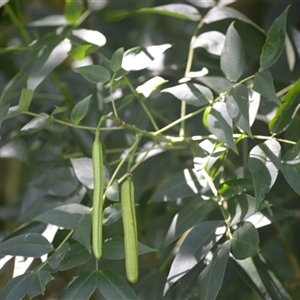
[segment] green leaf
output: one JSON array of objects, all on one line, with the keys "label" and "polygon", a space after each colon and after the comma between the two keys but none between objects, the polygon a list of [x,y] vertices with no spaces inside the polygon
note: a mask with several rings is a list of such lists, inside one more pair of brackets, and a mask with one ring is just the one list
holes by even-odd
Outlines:
[{"label": "green leaf", "polygon": [[223,183],[218,187],[218,191],[221,196],[226,199],[236,195],[241,194],[248,191],[253,189],[253,183],[252,179],[248,178],[236,178],[227,181]]},{"label": "green leaf", "polygon": [[70,247],[69,243],[65,243],[61,248],[56,249],[48,260],[48,262],[49,266],[53,269],[56,269],[59,265],[60,263],[64,258],[66,254],[70,249]]},{"label": "green leaf", "polygon": [[68,52],[68,56],[72,58],[80,61],[82,60],[89,54],[99,48],[89,44],[86,45],[81,45],[74,48]]},{"label": "green leaf", "polygon": [[221,65],[221,69],[225,75],[230,81],[237,82],[238,80],[244,72],[246,68],[246,62],[244,50],[241,38],[237,32],[234,27],[234,21],[229,27],[226,34],[225,44],[221,53],[220,61]]},{"label": "green leaf", "polygon": [[76,204],[68,204],[60,206],[59,206],[40,215],[34,218],[35,221],[38,221],[51,224],[68,229],[74,229],[79,221],[82,217],[82,215],[87,214],[90,210],[90,208],[79,204],[74,203]]},{"label": "green leaf", "polygon": [[52,113],[51,115],[58,114],[65,112],[67,109],[67,107],[65,106],[60,107],[56,106],[55,107],[55,108]]},{"label": "green leaf", "polygon": [[186,231],[202,221],[202,220],[206,218],[211,211],[218,207],[216,202],[212,200],[202,200],[201,198],[197,197],[184,206],[179,212],[173,219],[169,229],[163,242],[160,248],[164,249],[186,232]]},{"label": "green leaf", "polygon": [[64,15],[67,20],[70,24],[76,24],[76,22],[80,17],[82,13],[82,7],[80,2],[76,0],[65,0],[65,4]]},{"label": "green leaf", "polygon": [[182,4],[172,3],[174,4],[169,4],[155,7],[151,8],[142,8],[136,11],[138,13],[152,13],[164,15],[185,20],[198,21],[200,20],[201,16],[196,8],[192,6],[186,4]]},{"label": "green leaf", "polygon": [[266,195],[274,184],[277,177],[280,165],[281,147],[277,141],[273,140],[268,140],[263,143],[256,146],[251,150],[248,163],[249,169],[252,174],[255,189],[255,193],[257,204],[257,208]]},{"label": "green leaf", "polygon": [[229,93],[226,96],[226,105],[228,113],[237,126],[247,133],[251,138],[252,135],[250,126],[249,113],[249,107],[248,90],[243,84],[239,84],[231,89]]},{"label": "green leaf", "polygon": [[226,38],[224,34],[218,31],[209,31],[199,35],[195,40],[192,46],[194,49],[199,47],[203,48],[209,53],[220,56],[223,48],[224,47],[225,39]]},{"label": "green leaf", "polygon": [[105,68],[101,66],[97,65],[87,65],[89,66],[78,67],[80,68],[75,68],[84,78],[93,83],[104,83],[110,80],[110,72]]},{"label": "green leaf", "polygon": [[76,29],[72,30],[72,35],[90,44],[95,45],[99,47],[101,47],[106,44],[106,39],[104,35],[100,32],[96,30],[91,30],[82,28],[80,29]]},{"label": "green leaf", "polygon": [[166,283],[164,289],[164,295],[169,288],[183,276],[191,270],[198,262],[202,260],[218,240],[222,237],[225,232],[226,228],[224,222],[220,220],[216,221],[206,221],[199,224],[194,227],[188,234],[181,245],[181,246],[173,261],[171,268],[168,275]]},{"label": "green leaf", "polygon": [[289,126],[293,120],[298,110],[300,103],[300,80],[298,80],[291,90],[287,93],[283,99],[281,104],[278,109],[275,116],[274,117],[269,123],[269,128],[272,134],[278,134],[286,130]]},{"label": "green leaf", "polygon": [[31,101],[33,97],[33,91],[29,89],[23,88],[21,92],[21,95],[19,101],[19,112],[22,113],[28,111],[28,109],[30,105]]},{"label": "green leaf", "polygon": [[93,95],[94,94],[91,94],[79,102],[75,105],[71,112],[71,120],[77,125],[85,116],[88,110],[90,99]]},{"label": "green leaf", "polygon": [[233,138],[233,127],[232,120],[229,115],[226,106],[227,105],[223,102],[218,102],[214,104],[213,105],[211,109],[207,115],[206,120],[209,131],[215,135],[220,141],[225,142],[228,146],[230,148],[236,153],[238,153],[238,151]]},{"label": "green leaf", "polygon": [[123,58],[124,52],[124,48],[122,47],[118,49],[113,53],[111,60],[110,65],[111,70],[115,73],[121,69]]},{"label": "green leaf", "polygon": [[45,290],[46,288],[46,286],[52,279],[53,281],[54,277],[52,277],[49,271],[41,270],[37,270],[39,271],[33,272],[28,281],[27,286],[28,295],[30,299],[38,295],[44,295]]},{"label": "green leaf", "polygon": [[45,45],[43,51],[40,51],[39,55],[35,60],[31,69],[29,75],[27,82],[27,88],[34,91],[51,71],[55,69],[59,65],[68,57],[68,53],[71,49],[71,43],[69,39],[63,39],[59,44],[49,45]]},{"label": "green leaf", "polygon": [[111,271],[98,271],[97,275],[98,281],[98,287],[101,293],[104,297],[106,299],[111,299],[126,300],[128,299],[133,300],[137,300],[137,297],[134,292],[130,285],[119,275]]},{"label": "green leaf", "polygon": [[175,201],[176,199],[183,198],[194,195],[199,193],[202,188],[198,179],[197,178],[197,174],[195,170],[184,169],[184,170],[172,176],[163,183],[155,192],[152,196],[151,199],[152,202],[158,202]]},{"label": "green leaf", "polygon": [[[124,237],[122,236],[117,236],[110,238],[105,241],[103,247],[103,252],[102,257],[106,259],[113,260],[118,260],[123,259],[125,258],[124,247]],[[158,250],[149,247],[139,242],[138,243],[138,255],[140,255],[151,252],[155,252]]]},{"label": "green leaf", "polygon": [[138,71],[146,68],[150,66],[155,59],[161,57],[164,52],[172,46],[171,44],[163,44],[161,45],[157,45],[146,47],[135,47],[127,50],[124,54],[122,64],[122,68],[127,71]]},{"label": "green leaf", "polygon": [[267,37],[261,53],[260,60],[260,66],[259,71],[263,71],[267,69],[271,66],[277,61],[281,54],[283,50],[285,42],[286,30],[286,18],[288,10],[290,6],[290,4],[282,13],[273,23],[269,29],[267,33]]},{"label": "green leaf", "polygon": [[300,195],[300,142],[299,142],[294,146],[283,156],[281,164],[281,170],[285,178],[289,184],[294,190],[294,191]]},{"label": "green leaf", "polygon": [[206,105],[211,101],[213,100],[213,95],[211,91],[211,90],[206,87],[199,84],[185,83],[179,85],[162,90],[161,92],[166,92],[170,93],[178,99],[187,103],[191,105],[193,105],[197,107]]},{"label": "green leaf", "polygon": [[106,191],[107,197],[107,198],[112,201],[117,202],[119,202],[120,199],[119,194],[119,189],[118,180],[114,180],[111,186],[110,185]]},{"label": "green leaf", "polygon": [[231,248],[232,253],[236,259],[245,259],[249,257],[255,256],[260,250],[259,245],[259,237],[257,229],[256,229],[252,223],[248,222],[243,222],[234,232],[232,236],[232,250]]},{"label": "green leaf", "polygon": [[120,219],[122,215],[122,208],[120,203],[116,203],[114,204],[109,206],[104,209],[103,216],[103,225],[106,226],[107,226],[114,223]]},{"label": "green leaf", "polygon": [[198,279],[200,291],[199,299],[208,300],[212,300],[216,299],[222,284],[226,267],[228,261],[231,243],[227,241],[219,247],[214,253],[212,258],[208,265],[200,274]]},{"label": "green leaf", "polygon": [[34,133],[42,129],[47,125],[47,120],[48,122],[49,115],[45,113],[41,113],[35,117],[24,126],[22,127],[20,131],[24,133],[29,134]]},{"label": "green leaf", "polygon": [[61,262],[58,267],[57,270],[62,271],[71,269],[75,267],[77,267],[86,263],[90,260],[92,256],[89,252],[86,247],[85,248],[82,244],[76,243],[70,245],[70,249],[66,254]]},{"label": "green leaf", "polygon": [[263,96],[271,100],[277,104],[278,105],[282,104],[281,103],[276,95],[273,80],[271,73],[267,70],[265,71],[256,73],[254,79],[254,81],[253,90],[257,92]]},{"label": "green leaf", "polygon": [[53,247],[51,243],[49,243],[47,239],[43,236],[37,233],[30,233],[28,234],[21,235],[9,239],[0,243],[0,255],[24,256],[25,257],[39,257],[52,251]]},{"label": "green leaf", "polygon": [[96,289],[98,280],[97,281],[96,273],[99,271],[88,271],[80,274],[72,280],[68,286],[67,286],[61,294],[59,298],[61,300],[80,299],[84,300],[85,299],[90,299],[90,297]]},{"label": "green leaf", "polygon": [[87,213],[89,214],[84,214],[78,222],[76,227],[75,228],[72,238],[80,243],[84,246],[85,246],[87,250],[91,253],[91,214]]},{"label": "green leaf", "polygon": [[249,195],[245,195],[244,194],[240,195],[234,196],[228,200],[228,204],[229,220],[230,220],[229,225],[231,226],[241,222],[245,220],[251,216],[257,211],[256,207],[257,203],[256,204],[256,199]]}]

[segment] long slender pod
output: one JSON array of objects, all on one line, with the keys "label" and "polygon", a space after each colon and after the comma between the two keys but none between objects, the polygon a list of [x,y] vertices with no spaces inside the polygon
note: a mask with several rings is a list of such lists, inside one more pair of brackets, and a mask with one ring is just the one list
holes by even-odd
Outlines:
[{"label": "long slender pod", "polygon": [[128,176],[126,181],[122,184],[121,189],[122,216],[123,221],[124,235],[125,261],[125,265],[127,278],[129,282],[134,283],[138,280],[138,246],[137,227],[135,211],[134,200],[134,185],[132,181],[131,176]]},{"label": "long slender pod", "polygon": [[99,134],[97,131],[93,145],[92,151],[93,173],[94,188],[93,195],[93,204],[92,227],[92,245],[94,256],[98,259],[100,259],[102,252],[102,230],[103,208],[103,185],[104,187],[103,180],[103,156],[101,143],[99,139]]}]

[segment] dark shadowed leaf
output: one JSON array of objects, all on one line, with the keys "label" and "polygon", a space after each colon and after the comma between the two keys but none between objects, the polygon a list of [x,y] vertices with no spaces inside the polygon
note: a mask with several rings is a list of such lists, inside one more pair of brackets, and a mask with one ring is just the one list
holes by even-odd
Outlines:
[{"label": "dark shadowed leaf", "polygon": [[213,95],[211,91],[211,90],[204,86],[198,84],[187,83],[183,84],[182,84],[162,90],[161,92],[166,92],[170,93],[178,99],[192,105],[199,107],[199,106],[203,106],[207,104],[211,101],[213,100]]},{"label": "dark shadowed leaf", "polygon": [[85,66],[74,69],[79,72],[84,78],[93,83],[104,83],[110,80],[110,72],[105,68],[101,66],[97,65],[87,65],[89,66]]},{"label": "dark shadowed leaf", "polygon": [[267,36],[266,41],[263,47],[260,58],[260,67],[259,71],[263,71],[267,69],[275,63],[280,56],[283,50],[285,42],[286,28],[286,18],[288,10],[290,6],[288,6],[282,13],[273,23],[267,32]]},{"label": "dark shadowed leaf", "polygon": [[221,53],[221,68],[227,79],[236,83],[244,72],[246,67],[246,63],[244,50],[241,38],[237,32],[234,27],[234,23],[231,23],[227,31],[226,36],[225,43],[223,49]]},{"label": "dark shadowed leaf", "polygon": [[89,105],[90,99],[92,96],[92,94],[91,94],[79,102],[75,105],[71,112],[71,119],[75,124],[79,124],[79,123],[85,116],[87,112]]},{"label": "dark shadowed leaf", "polygon": [[268,140],[263,143],[256,146],[251,150],[248,163],[249,169],[252,174],[255,190],[255,194],[258,207],[260,203],[264,198],[274,184],[277,177],[280,166],[281,152],[281,146],[277,141],[273,140]]},{"label": "dark shadowed leaf", "polygon": [[252,179],[248,178],[235,178],[237,179],[232,179],[223,183],[218,187],[218,191],[220,195],[224,198],[229,198],[236,195],[246,192],[253,189],[254,188]]},{"label": "dark shadowed leaf", "polygon": [[276,95],[273,80],[271,73],[267,70],[265,71],[256,73],[254,79],[254,81],[253,90],[257,92],[263,96],[271,100],[277,104],[280,105],[281,103]]},{"label": "dark shadowed leaf", "polygon": [[151,8],[142,8],[136,11],[139,13],[153,13],[165,15],[176,18],[190,20],[195,21],[199,21],[201,17],[201,16],[196,8],[192,6],[186,4],[172,3],[174,4],[169,4],[155,7]]},{"label": "dark shadowed leaf", "polygon": [[227,110],[230,116],[236,125],[244,131],[251,137],[252,135],[250,126],[249,113],[249,107],[248,90],[243,84],[239,84],[231,89],[229,93],[226,96],[226,104]]},{"label": "dark shadowed leaf", "polygon": [[122,47],[118,49],[113,53],[113,55],[111,59],[110,66],[111,70],[115,73],[121,69],[122,63],[124,52],[124,48]]},{"label": "dark shadowed leaf", "polygon": [[300,142],[299,142],[285,154],[282,159],[281,166],[282,173],[289,184],[295,191],[297,193],[300,195]]},{"label": "dark shadowed leaf", "polygon": [[48,262],[49,266],[53,269],[56,269],[60,263],[63,259],[66,254],[70,249],[70,247],[69,243],[65,243],[61,248],[56,249],[48,260]]},{"label": "dark shadowed leaf", "polygon": [[45,289],[46,289],[46,285],[52,280],[55,278],[51,276],[50,272],[43,270],[39,270],[35,272],[33,272],[28,281],[27,286],[28,295],[30,299],[38,295],[44,295]]},{"label": "dark shadowed leaf", "polygon": [[0,255],[24,256],[25,257],[39,257],[52,251],[53,247],[51,243],[49,243],[47,239],[43,236],[37,233],[30,233],[28,234],[21,235],[12,238],[0,243]]},{"label": "dark shadowed leaf", "polygon": [[165,283],[164,294],[165,294],[171,286],[187,273],[201,260],[202,260],[209,251],[214,245],[224,234],[226,229],[224,221],[218,220],[220,221],[206,221],[199,224],[194,227],[188,234],[184,240],[173,262],[170,270],[168,276],[166,284]]},{"label": "dark shadowed leaf", "polygon": [[21,92],[21,95],[19,101],[19,111],[20,113],[28,111],[28,109],[30,105],[31,101],[33,97],[33,91],[29,89],[23,88]]},{"label": "dark shadowed leaf", "polygon": [[287,93],[282,101],[282,102],[278,109],[274,118],[270,121],[269,126],[270,131],[274,134],[278,134],[286,130],[289,126],[293,120],[298,110],[300,103],[300,80],[298,80],[291,90]]},{"label": "dark shadowed leaf", "polygon": [[233,232],[231,243],[232,241],[232,247],[231,249],[232,253],[236,259],[240,259],[242,260],[255,255],[260,251],[259,244],[259,237],[257,229],[256,229],[252,223],[248,222],[244,222]]},{"label": "dark shadowed leaf", "polygon": [[230,241],[227,241],[219,247],[213,254],[213,256],[207,267],[200,274],[198,279],[200,291],[199,299],[208,300],[214,300],[217,296],[222,284],[227,263],[229,256],[230,248],[231,244]]},{"label": "dark shadowed leaf", "polygon": [[85,246],[87,250],[91,253],[91,214],[87,213],[88,214],[84,214],[78,222],[76,227],[75,228],[74,233],[72,237],[75,241],[76,240],[84,246]]}]

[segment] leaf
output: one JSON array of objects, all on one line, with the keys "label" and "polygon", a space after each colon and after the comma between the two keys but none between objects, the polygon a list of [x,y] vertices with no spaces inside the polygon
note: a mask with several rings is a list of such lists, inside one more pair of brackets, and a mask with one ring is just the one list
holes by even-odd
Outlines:
[{"label": "leaf", "polygon": [[[216,1],[214,0],[187,0],[187,1],[191,3],[195,6],[203,8],[208,8],[212,7],[216,5]],[[226,0],[228,1],[230,0]]]},{"label": "leaf", "polygon": [[34,272],[33,272],[28,281],[27,286],[28,295],[30,299],[38,295],[44,295],[45,290],[47,285],[50,281],[54,279],[51,275],[49,271],[42,270],[38,270]]},{"label": "leaf", "polygon": [[87,213],[89,214],[84,214],[78,222],[75,228],[72,238],[80,243],[84,246],[85,246],[87,250],[91,253],[91,214]]},{"label": "leaf", "polygon": [[232,253],[236,259],[245,259],[249,257],[255,256],[260,250],[259,245],[259,237],[257,229],[249,222],[243,222],[234,232],[231,239],[232,243]]},{"label": "leaf", "polygon": [[197,174],[194,170],[184,169],[184,170],[172,176],[163,183],[155,192],[152,196],[151,199],[152,202],[159,202],[174,201],[177,199],[186,197],[194,195],[199,193],[202,187],[199,182],[197,178]]},{"label": "leaf", "polygon": [[85,116],[87,112],[89,106],[90,98],[94,95],[92,94],[91,94],[79,102],[75,105],[71,112],[71,120],[77,125]]},{"label": "leaf", "polygon": [[113,185],[111,185],[107,188],[106,193],[108,199],[115,202],[119,202],[120,200],[119,193],[119,189],[118,180],[114,180],[112,184]]},{"label": "leaf", "polygon": [[225,42],[223,49],[221,53],[220,61],[221,65],[221,70],[230,81],[237,82],[238,80],[244,72],[246,68],[246,62],[244,50],[241,38],[237,32],[234,27],[234,21],[229,27],[226,33],[226,37]]},{"label": "leaf", "polygon": [[227,105],[223,102],[218,102],[214,104],[213,105],[206,118],[207,121],[204,121],[204,123],[207,123],[208,128],[210,132],[214,134],[220,141],[225,142],[228,146],[230,148],[236,153],[238,153],[238,151],[233,138],[233,127],[232,120],[229,115],[226,106]]},{"label": "leaf", "polygon": [[155,7],[151,8],[142,8],[136,11],[138,13],[153,13],[160,14],[176,18],[187,20],[195,21],[199,21],[201,17],[201,16],[196,8],[192,6],[186,4],[182,4],[172,3],[174,4],[169,4]]},{"label": "leaf", "polygon": [[203,48],[208,52],[212,54],[220,56],[223,48],[224,47],[225,39],[226,38],[224,34],[218,31],[209,31],[199,35],[195,40],[192,46],[194,49],[199,47]]},{"label": "leaf", "polygon": [[113,53],[111,60],[110,65],[111,70],[115,73],[121,69],[123,58],[124,52],[124,48],[122,47],[118,49]]},{"label": "leaf", "polygon": [[[113,260],[118,260],[123,259],[125,258],[124,247],[124,237],[122,236],[117,236],[110,238],[105,241],[103,247],[103,252],[102,257],[106,259]],[[138,243],[138,255],[140,255],[151,252],[155,252],[158,250],[149,247],[139,242]]]},{"label": "leaf", "polygon": [[82,13],[82,8],[81,3],[76,0],[66,0],[65,2],[64,15],[68,22],[75,25],[77,20],[79,19]]},{"label": "leaf", "polygon": [[98,279],[98,287],[101,293],[104,297],[106,299],[111,299],[126,300],[128,299],[133,300],[137,300],[137,297],[134,292],[130,285],[119,275],[111,271],[98,271],[97,275]]},{"label": "leaf", "polygon": [[248,96],[250,105],[249,106],[249,118],[250,126],[252,126],[256,119],[258,111],[260,104],[261,99],[261,95],[253,90],[252,88],[248,86]]},{"label": "leaf", "polygon": [[66,254],[70,249],[70,247],[69,243],[65,243],[61,248],[57,248],[53,253],[49,259],[48,258],[48,262],[49,266],[53,269],[56,269],[59,265],[60,263],[64,258]]},{"label": "leaf", "polygon": [[257,202],[256,204],[256,199],[249,195],[247,195],[241,194],[243,195],[238,195],[234,196],[227,201],[228,205],[229,221],[230,219],[229,225],[231,226],[239,223],[247,219],[251,216],[256,213],[257,209],[256,208]]},{"label": "leaf", "polygon": [[185,83],[179,85],[162,90],[161,92],[166,92],[170,93],[178,99],[187,103],[191,105],[193,105],[197,107],[201,106],[206,105],[211,101],[213,100],[213,95],[211,91],[211,90],[206,87],[199,84]]},{"label": "leaf", "polygon": [[217,203],[212,200],[203,200],[197,197],[184,206],[179,212],[173,219],[169,229],[163,242],[160,248],[164,249],[186,232],[186,231],[202,221],[202,220],[206,218],[208,214],[216,208],[217,208]]},{"label": "leaf", "polygon": [[94,275],[99,271],[87,271],[80,274],[71,281],[61,294],[59,298],[60,300],[79,299],[90,299],[90,297],[93,293],[95,290],[97,286],[97,277]]},{"label": "leaf", "polygon": [[116,203],[105,208],[103,214],[103,225],[106,226],[107,226],[114,223],[120,219],[122,215],[122,208],[120,203]]},{"label": "leaf", "polygon": [[124,53],[122,64],[122,68],[127,71],[136,71],[144,69],[150,66],[154,60],[160,58],[164,52],[172,46],[171,44],[163,44],[161,45],[157,45],[146,47],[137,47],[129,49]]},{"label": "leaf", "polygon": [[225,223],[220,220],[218,221],[206,221],[199,224],[194,227],[188,234],[181,245],[181,246],[173,261],[171,268],[168,275],[164,290],[164,295],[169,288],[183,276],[191,270],[198,262],[202,260],[218,240],[222,237],[225,232]]},{"label": "leaf", "polygon": [[37,88],[47,75],[59,65],[68,57],[68,53],[71,49],[71,41],[68,39],[63,39],[59,44],[49,45],[44,45],[43,50],[39,52],[39,56],[35,60],[31,69],[29,75],[27,82],[27,89],[31,89],[33,92]]},{"label": "leaf", "polygon": [[219,247],[214,253],[212,258],[207,267],[203,270],[199,276],[198,280],[200,289],[199,299],[208,300],[212,300],[216,299],[222,284],[226,267],[228,261],[231,243],[227,241]]},{"label": "leaf", "polygon": [[89,44],[85,45],[81,45],[74,48],[68,52],[68,56],[76,60],[82,61],[89,53],[96,51],[95,50],[99,48]]},{"label": "leaf", "polygon": [[59,206],[40,215],[34,218],[35,221],[38,221],[51,224],[68,229],[74,229],[79,221],[82,217],[82,215],[87,214],[90,210],[90,208],[79,204],[74,203],[76,204],[68,204],[60,206]]},{"label": "leaf", "polygon": [[243,84],[239,84],[231,89],[230,91],[226,96],[226,106],[228,113],[237,126],[247,133],[250,137],[252,137],[251,128],[250,129],[249,111],[249,107],[248,90]]},{"label": "leaf", "polygon": [[249,161],[248,163],[249,169],[252,174],[254,184],[256,201],[257,201],[257,208],[266,195],[274,184],[277,177],[280,165],[281,147],[277,141],[273,140],[268,140],[263,143],[256,146],[250,151]]},{"label": "leaf", "polygon": [[61,15],[49,15],[51,16],[47,16],[34,21],[27,24],[26,25],[30,27],[39,27],[48,26],[65,26],[69,25],[68,21],[66,20],[65,16]]},{"label": "leaf", "polygon": [[289,184],[294,190],[294,191],[300,195],[300,142],[299,142],[294,146],[283,156],[281,164],[281,170],[286,180]]},{"label": "leaf", "polygon": [[299,108],[300,104],[300,80],[298,80],[293,87],[285,96],[274,117],[269,123],[269,128],[272,134],[278,134],[284,131],[288,128],[295,116]]},{"label": "leaf", "polygon": [[34,133],[42,129],[47,125],[47,121],[49,117],[49,115],[45,113],[41,113],[35,117],[24,126],[22,127],[20,131],[25,133],[28,134]]},{"label": "leaf", "polygon": [[143,94],[146,98],[150,96],[151,93],[155,91],[158,87],[167,82],[169,81],[159,76],[156,76],[147,81],[143,84],[137,87],[136,90],[137,92]]},{"label": "leaf", "polygon": [[23,88],[21,92],[21,95],[19,101],[19,107],[18,111],[21,113],[28,111],[28,109],[30,105],[31,101],[33,97],[33,91],[29,89]]},{"label": "leaf", "polygon": [[0,7],[4,6],[5,4],[9,2],[9,0],[2,0],[0,4]]},{"label": "leaf", "polygon": [[72,30],[72,34],[77,37],[86,42],[90,44],[97,45],[95,46],[101,47],[106,44],[106,39],[104,35],[100,32],[99,31],[81,28],[82,29],[76,29]]},{"label": "leaf", "polygon": [[288,10],[290,6],[290,4],[282,13],[273,23],[269,29],[267,33],[267,37],[261,53],[260,60],[260,66],[259,71],[263,71],[267,69],[271,66],[277,61],[281,54],[283,50],[285,42],[286,30],[286,18]]},{"label": "leaf", "polygon": [[28,151],[27,146],[23,139],[20,139],[16,138],[11,140],[0,148],[0,157],[3,158],[9,158],[21,161],[22,162],[28,163]]},{"label": "leaf", "polygon": [[282,104],[281,103],[276,95],[273,80],[271,73],[267,70],[265,71],[256,73],[254,79],[254,81],[253,90],[257,92],[263,96],[271,100],[278,105]]},{"label": "leaf", "polygon": [[248,178],[236,178],[227,181],[221,184],[218,188],[218,192],[223,198],[227,199],[231,197],[248,191],[253,189],[253,183],[252,179]]},{"label": "leaf", "polygon": [[0,255],[24,256],[25,257],[39,257],[52,251],[53,247],[51,243],[49,243],[47,239],[43,236],[37,233],[28,233],[30,234],[25,234],[14,237],[0,243]]},{"label": "leaf", "polygon": [[93,83],[104,83],[110,80],[110,72],[105,68],[101,66],[97,65],[87,65],[89,66],[78,67],[80,68],[75,68],[84,78]]}]

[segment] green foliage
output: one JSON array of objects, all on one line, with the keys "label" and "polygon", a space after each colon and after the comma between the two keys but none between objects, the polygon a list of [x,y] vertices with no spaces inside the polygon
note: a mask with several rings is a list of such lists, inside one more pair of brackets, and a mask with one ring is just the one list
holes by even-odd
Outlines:
[{"label": "green foliage", "polygon": [[[300,297],[299,286],[300,273],[298,232],[299,216],[297,205],[300,189],[299,97],[300,93],[298,29],[292,13],[300,9],[299,3],[283,3],[279,10],[276,2],[257,3],[229,1],[183,1],[176,3],[133,1],[41,1],[35,2],[15,0],[1,2],[0,77],[0,167],[1,171],[0,194],[0,298],[13,300],[40,297],[66,299],[277,299],[296,299]],[[129,175],[136,189],[130,189],[130,200],[136,199],[125,209],[120,200],[120,187]],[[134,252],[134,267],[138,255],[138,270],[129,282],[126,278],[125,258]],[[103,152],[103,162],[92,158],[92,145],[96,137]],[[103,183],[99,199],[94,191],[95,170],[101,170],[98,175]],[[122,228],[127,226],[138,239],[138,243],[130,243]],[[101,259],[96,259],[91,248],[100,244]],[[92,221],[101,235],[92,235]],[[93,207],[93,195],[101,205]],[[267,24],[267,33],[259,24]],[[127,218],[126,212],[135,217]]]}]

